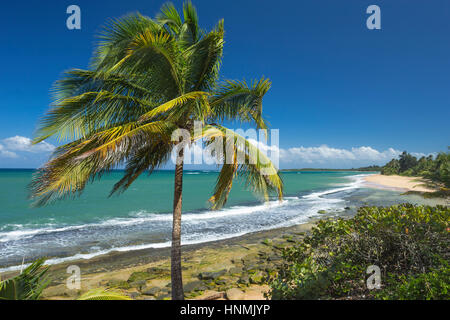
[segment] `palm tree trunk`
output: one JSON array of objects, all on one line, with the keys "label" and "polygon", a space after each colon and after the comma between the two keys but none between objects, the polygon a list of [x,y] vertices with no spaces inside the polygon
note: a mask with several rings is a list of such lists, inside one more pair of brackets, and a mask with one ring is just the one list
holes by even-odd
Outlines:
[{"label": "palm tree trunk", "polygon": [[184,300],[184,295],[182,278],[181,259],[181,225],[182,203],[182,191],[183,169],[183,163],[184,151],[182,148],[178,155],[177,163],[175,169],[174,199],[173,206],[173,219],[172,236],[171,259],[171,271],[172,293],[172,300]]}]

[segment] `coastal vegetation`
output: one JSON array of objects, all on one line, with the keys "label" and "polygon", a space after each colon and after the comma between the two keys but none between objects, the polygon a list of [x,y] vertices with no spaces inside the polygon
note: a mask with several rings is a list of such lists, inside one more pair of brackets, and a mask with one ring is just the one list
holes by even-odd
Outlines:
[{"label": "coastal vegetation", "polygon": [[[450,211],[448,207],[415,206],[407,204],[388,207],[361,207],[353,218],[338,218],[325,214],[319,222],[264,232],[245,238],[230,239],[213,245],[205,245],[185,253],[183,266],[184,274],[184,296],[188,299],[224,299],[263,298],[263,291],[269,299],[449,299],[449,263],[450,253],[448,249]],[[110,260],[105,260],[106,264],[92,265],[91,273],[84,274],[82,290],[67,290],[66,285],[66,269],[64,265],[47,272],[47,267],[39,267],[51,276],[51,283],[44,277],[34,283],[42,282],[50,285],[38,299],[112,299],[166,300],[171,298],[170,262],[166,259],[142,265],[142,258],[136,254],[139,264],[130,268],[115,269]],[[378,266],[380,270],[380,288],[368,289],[371,275],[366,272],[370,266]],[[4,291],[0,290],[0,297],[4,298]]]},{"label": "coastal vegetation", "polygon": [[38,300],[41,296],[43,291],[49,283],[49,280],[47,276],[48,266],[44,266],[45,259],[38,259],[32,263],[17,276],[6,280],[0,281],[0,300]]},{"label": "coastal vegetation", "polygon": [[450,188],[450,153],[440,152],[434,159],[432,155],[426,157],[424,156],[419,159],[405,151],[397,159],[393,159],[381,168],[381,173],[385,175],[393,175],[414,176],[426,178],[447,188]]},{"label": "coastal vegetation", "polygon": [[[170,160],[173,151],[176,155],[174,190],[171,265],[172,299],[184,299],[181,262],[181,226],[184,148],[188,143],[206,139],[205,145],[223,141],[224,153],[216,153],[220,164],[225,159],[233,159],[222,166],[210,201],[214,210],[226,204],[235,176],[241,176],[251,189],[263,195],[267,201],[270,191],[282,199],[283,185],[276,169],[266,155],[246,139],[223,126],[222,122],[235,120],[253,125],[260,129],[268,129],[262,114],[262,99],[272,85],[268,79],[263,78],[251,82],[226,80],[219,81],[224,42],[224,22],[220,20],[214,29],[208,32],[200,28],[196,10],[190,2],[185,2],[181,13],[171,4],[164,5],[155,20],[137,13],[111,21],[104,29],[88,70],[73,69],[66,72],[53,88],[54,98],[52,107],[41,121],[34,143],[38,143],[52,136],[67,142],[56,149],[51,160],[35,173],[30,189],[36,206],[44,205],[56,199],[79,195],[88,183],[100,178],[104,173],[125,165],[125,175],[114,186],[110,194],[117,194],[125,191],[144,172],[152,173]],[[178,129],[183,129],[191,135],[189,141],[173,140],[173,134]],[[194,123],[201,123],[201,132],[196,132]],[[237,163],[242,158],[246,159],[245,163]]]},{"label": "coastal vegetation", "polygon": [[[33,262],[16,276],[0,282],[0,300],[37,300],[41,299],[44,289],[49,285],[50,281],[48,274],[49,266],[44,265],[46,259],[42,258]],[[117,291],[99,288],[91,290],[80,296],[77,300],[130,300],[129,297]]]},{"label": "coastal vegetation", "polygon": [[[277,275],[269,281],[271,289],[268,295],[273,299],[450,299],[450,268],[449,233],[450,209],[445,206],[415,206],[408,203],[389,207],[359,207],[356,216],[350,219],[323,219],[312,230],[311,234],[291,247],[283,250],[283,262],[278,269]],[[369,290],[367,283],[368,277],[366,273],[369,266],[377,266],[380,270],[380,288]]]}]

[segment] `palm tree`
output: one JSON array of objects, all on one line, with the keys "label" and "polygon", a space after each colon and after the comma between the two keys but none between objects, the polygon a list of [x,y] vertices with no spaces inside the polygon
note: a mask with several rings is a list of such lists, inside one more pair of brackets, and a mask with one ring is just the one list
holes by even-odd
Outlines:
[{"label": "palm tree", "polygon": [[[224,38],[223,19],[212,31],[207,32],[199,28],[196,8],[189,2],[185,2],[182,16],[171,3],[164,5],[155,20],[137,13],[112,21],[105,26],[88,70],[73,69],[69,71],[54,85],[54,103],[41,121],[34,143],[38,143],[50,137],[55,137],[68,142],[57,148],[52,157],[35,175],[30,186],[35,205],[44,205],[56,199],[80,194],[88,182],[92,181],[118,166],[125,165],[125,174],[114,186],[111,194],[124,192],[143,171],[151,173],[169,160],[172,151],[176,151],[171,261],[172,299],[183,299],[181,264],[181,226],[183,161],[186,142],[204,140],[205,145],[222,142],[225,152],[215,154],[223,162],[211,200],[213,210],[225,205],[234,178],[241,175],[253,190],[263,194],[266,201],[272,191],[282,200],[283,185],[276,169],[266,155],[246,139],[221,125],[225,121],[233,120],[255,124],[257,128],[265,130],[267,126],[262,116],[262,99],[272,83],[263,78],[248,84],[244,81],[218,81],[222,57]],[[176,129],[186,130],[192,135],[189,141],[172,141],[172,135]],[[195,133],[194,123],[202,124],[200,132]],[[246,159],[243,164],[237,159]]]}]

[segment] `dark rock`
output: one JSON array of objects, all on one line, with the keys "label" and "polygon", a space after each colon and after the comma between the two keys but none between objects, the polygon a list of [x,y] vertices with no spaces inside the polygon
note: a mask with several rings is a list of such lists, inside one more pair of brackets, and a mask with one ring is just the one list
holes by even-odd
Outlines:
[{"label": "dark rock", "polygon": [[185,285],[184,286],[184,290],[185,292],[198,291],[203,291],[207,289],[208,288],[204,285],[203,281],[198,280],[196,281],[190,282]]},{"label": "dark rock", "polygon": [[276,255],[273,255],[269,257],[268,260],[271,261],[280,261],[281,259],[281,257]]},{"label": "dark rock", "polygon": [[267,253],[265,252],[258,252],[258,257],[259,255],[260,259],[265,259],[267,257]]},{"label": "dark rock", "polygon": [[130,287],[134,288],[138,288],[140,291],[144,286],[145,288],[146,282],[145,280],[139,280],[137,281],[136,281],[129,283]]},{"label": "dark rock", "polygon": [[169,300],[171,298],[171,294],[167,293],[168,294],[163,294],[156,297],[157,300]]},{"label": "dark rock", "polygon": [[153,287],[151,288],[147,288],[143,290],[142,289],[142,294],[147,295],[155,296],[156,295],[161,292],[161,288],[157,287]]},{"label": "dark rock", "polygon": [[247,284],[249,281],[249,276],[247,275],[243,275],[240,279],[239,277],[238,283]]},{"label": "dark rock", "polygon": [[136,292],[132,292],[128,293],[128,296],[133,299],[134,299],[140,295],[140,293]]},{"label": "dark rock", "polygon": [[156,267],[151,267],[146,270],[147,275],[147,280],[156,279],[166,278],[170,276],[170,270]]},{"label": "dark rock", "polygon": [[248,272],[252,273],[255,272],[261,268],[261,265],[257,264],[253,264],[251,265],[250,265],[246,268]]},{"label": "dark rock", "polygon": [[149,274],[162,274],[169,273],[169,270],[156,267],[149,267],[151,268],[147,268],[146,272]]},{"label": "dark rock", "polygon": [[227,271],[228,270],[224,269],[216,272],[203,272],[199,274],[199,279],[204,280],[215,280],[219,278],[219,277],[225,275]]}]

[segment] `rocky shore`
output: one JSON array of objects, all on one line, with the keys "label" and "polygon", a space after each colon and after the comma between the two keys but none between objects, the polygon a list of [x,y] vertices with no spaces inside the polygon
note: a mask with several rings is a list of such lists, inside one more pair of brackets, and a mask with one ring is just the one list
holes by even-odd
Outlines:
[{"label": "rocky shore", "polygon": [[[268,290],[267,281],[268,277],[273,276],[277,267],[281,260],[281,250],[300,240],[310,231],[316,220],[311,220],[311,222],[291,227],[258,232],[234,238],[200,244],[183,246],[183,278],[185,295],[186,299],[265,299],[264,295]],[[44,299],[73,299],[91,289],[100,287],[120,290],[134,299],[143,300],[161,300],[170,299],[170,248],[162,248],[123,252],[117,252],[87,260],[82,260],[51,266],[50,273],[51,285],[44,292]],[[80,267],[81,273],[81,289],[68,289],[66,283],[70,275],[66,272],[68,265],[76,265]]]}]

